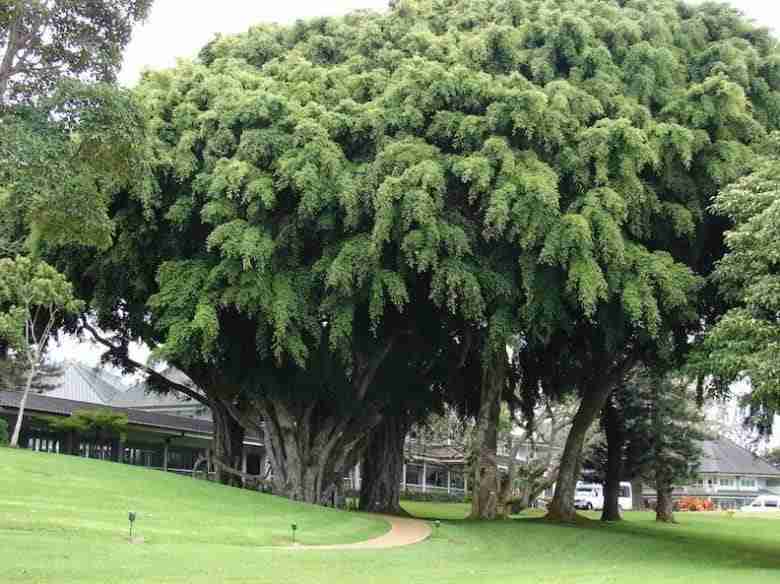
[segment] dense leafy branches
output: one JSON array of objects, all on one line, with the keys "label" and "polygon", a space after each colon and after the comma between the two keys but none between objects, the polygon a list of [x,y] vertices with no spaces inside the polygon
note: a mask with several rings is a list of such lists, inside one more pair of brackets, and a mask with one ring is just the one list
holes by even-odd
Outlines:
[{"label": "dense leafy branches", "polygon": [[147,16],[152,0],[115,0],[111,2],[86,2],[55,0],[1,0],[0,5],[0,103],[31,100],[51,92],[64,77],[96,81],[113,81],[122,61],[122,52],[129,41],[133,25]]},{"label": "dense leafy branches", "polygon": [[[331,441],[337,433],[378,424],[394,377],[388,363],[425,370],[455,347],[468,344],[478,349],[485,443],[478,474],[495,478],[490,431],[509,372],[506,344],[515,339],[535,356],[557,350],[551,361],[565,368],[559,379],[544,381],[561,394],[564,380],[583,397],[563,468],[573,479],[584,436],[617,379],[647,352],[669,347],[699,326],[697,311],[706,300],[701,284],[721,250],[720,224],[707,213],[712,194],[748,170],[768,131],[777,128],[778,85],[773,40],[721,5],[691,7],[671,1],[400,0],[384,15],[362,12],[336,19],[318,19],[285,27],[260,24],[242,35],[214,39],[194,62],[147,75],[136,92],[148,110],[157,188],[146,207],[130,196],[116,197],[113,208],[117,239],[110,251],[94,259],[73,255],[105,328],[160,343],[159,354],[186,371],[211,371],[212,383],[234,400],[247,400],[269,420],[276,455],[304,458],[359,446]],[[312,432],[303,444],[283,440],[303,426]],[[316,485],[342,469],[316,469]],[[490,477],[483,489],[487,498],[498,489]]]}]

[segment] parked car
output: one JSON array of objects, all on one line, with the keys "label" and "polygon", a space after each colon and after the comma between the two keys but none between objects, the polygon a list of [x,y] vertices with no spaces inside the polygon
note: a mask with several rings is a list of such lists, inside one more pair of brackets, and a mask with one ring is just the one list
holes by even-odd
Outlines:
[{"label": "parked car", "polygon": [[741,511],[750,512],[776,512],[780,511],[780,497],[768,495],[760,495],[749,505],[741,507]]}]

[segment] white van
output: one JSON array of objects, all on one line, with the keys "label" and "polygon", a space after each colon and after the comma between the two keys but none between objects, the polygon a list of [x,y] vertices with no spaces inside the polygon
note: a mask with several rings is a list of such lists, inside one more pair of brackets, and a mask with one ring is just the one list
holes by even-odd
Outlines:
[{"label": "white van", "polygon": [[752,512],[776,512],[780,511],[780,496],[762,495],[754,499],[750,505],[741,507],[741,511]]},{"label": "white van", "polygon": [[[593,510],[601,510],[604,506],[604,490],[602,484],[594,483],[587,483],[580,481],[576,487],[574,504],[576,509]],[[633,503],[631,485],[629,482],[621,482],[620,486],[618,503],[621,510],[631,510]]]}]

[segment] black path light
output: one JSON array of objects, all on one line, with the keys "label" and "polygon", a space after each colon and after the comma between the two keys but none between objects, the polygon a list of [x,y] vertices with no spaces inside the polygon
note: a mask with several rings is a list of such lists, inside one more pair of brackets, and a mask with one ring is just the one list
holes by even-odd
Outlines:
[{"label": "black path light", "polygon": [[130,540],[132,540],[133,534],[133,529],[134,523],[136,519],[136,513],[131,511],[128,514],[128,518],[130,526]]},{"label": "black path light", "polygon": [[296,522],[291,523],[292,537],[293,544],[297,543],[296,542],[296,532],[298,527]]}]

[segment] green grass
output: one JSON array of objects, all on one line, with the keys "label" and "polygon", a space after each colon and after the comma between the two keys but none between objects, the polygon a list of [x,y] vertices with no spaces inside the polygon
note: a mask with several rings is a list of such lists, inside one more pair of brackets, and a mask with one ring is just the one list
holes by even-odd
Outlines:
[{"label": "green grass", "polygon": [[[533,517],[490,523],[456,520],[467,510],[459,504],[406,503],[407,510],[443,521],[437,534],[422,544],[393,550],[325,551],[293,550],[266,547],[288,542],[289,524],[293,518],[301,525],[300,538],[307,542],[351,541],[370,537],[384,530],[383,522],[364,516],[296,504],[276,498],[141,469],[62,456],[0,450],[0,582],[57,584],[64,583],[304,583],[374,584],[489,583],[680,584],[727,584],[780,582],[780,517],[728,517],[718,514],[679,514],[679,526],[656,525],[649,513],[630,513],[623,524],[603,525],[597,522],[577,527],[551,525]],[[139,512],[139,532],[146,540],[141,545],[126,542],[126,512],[133,507]]]}]

